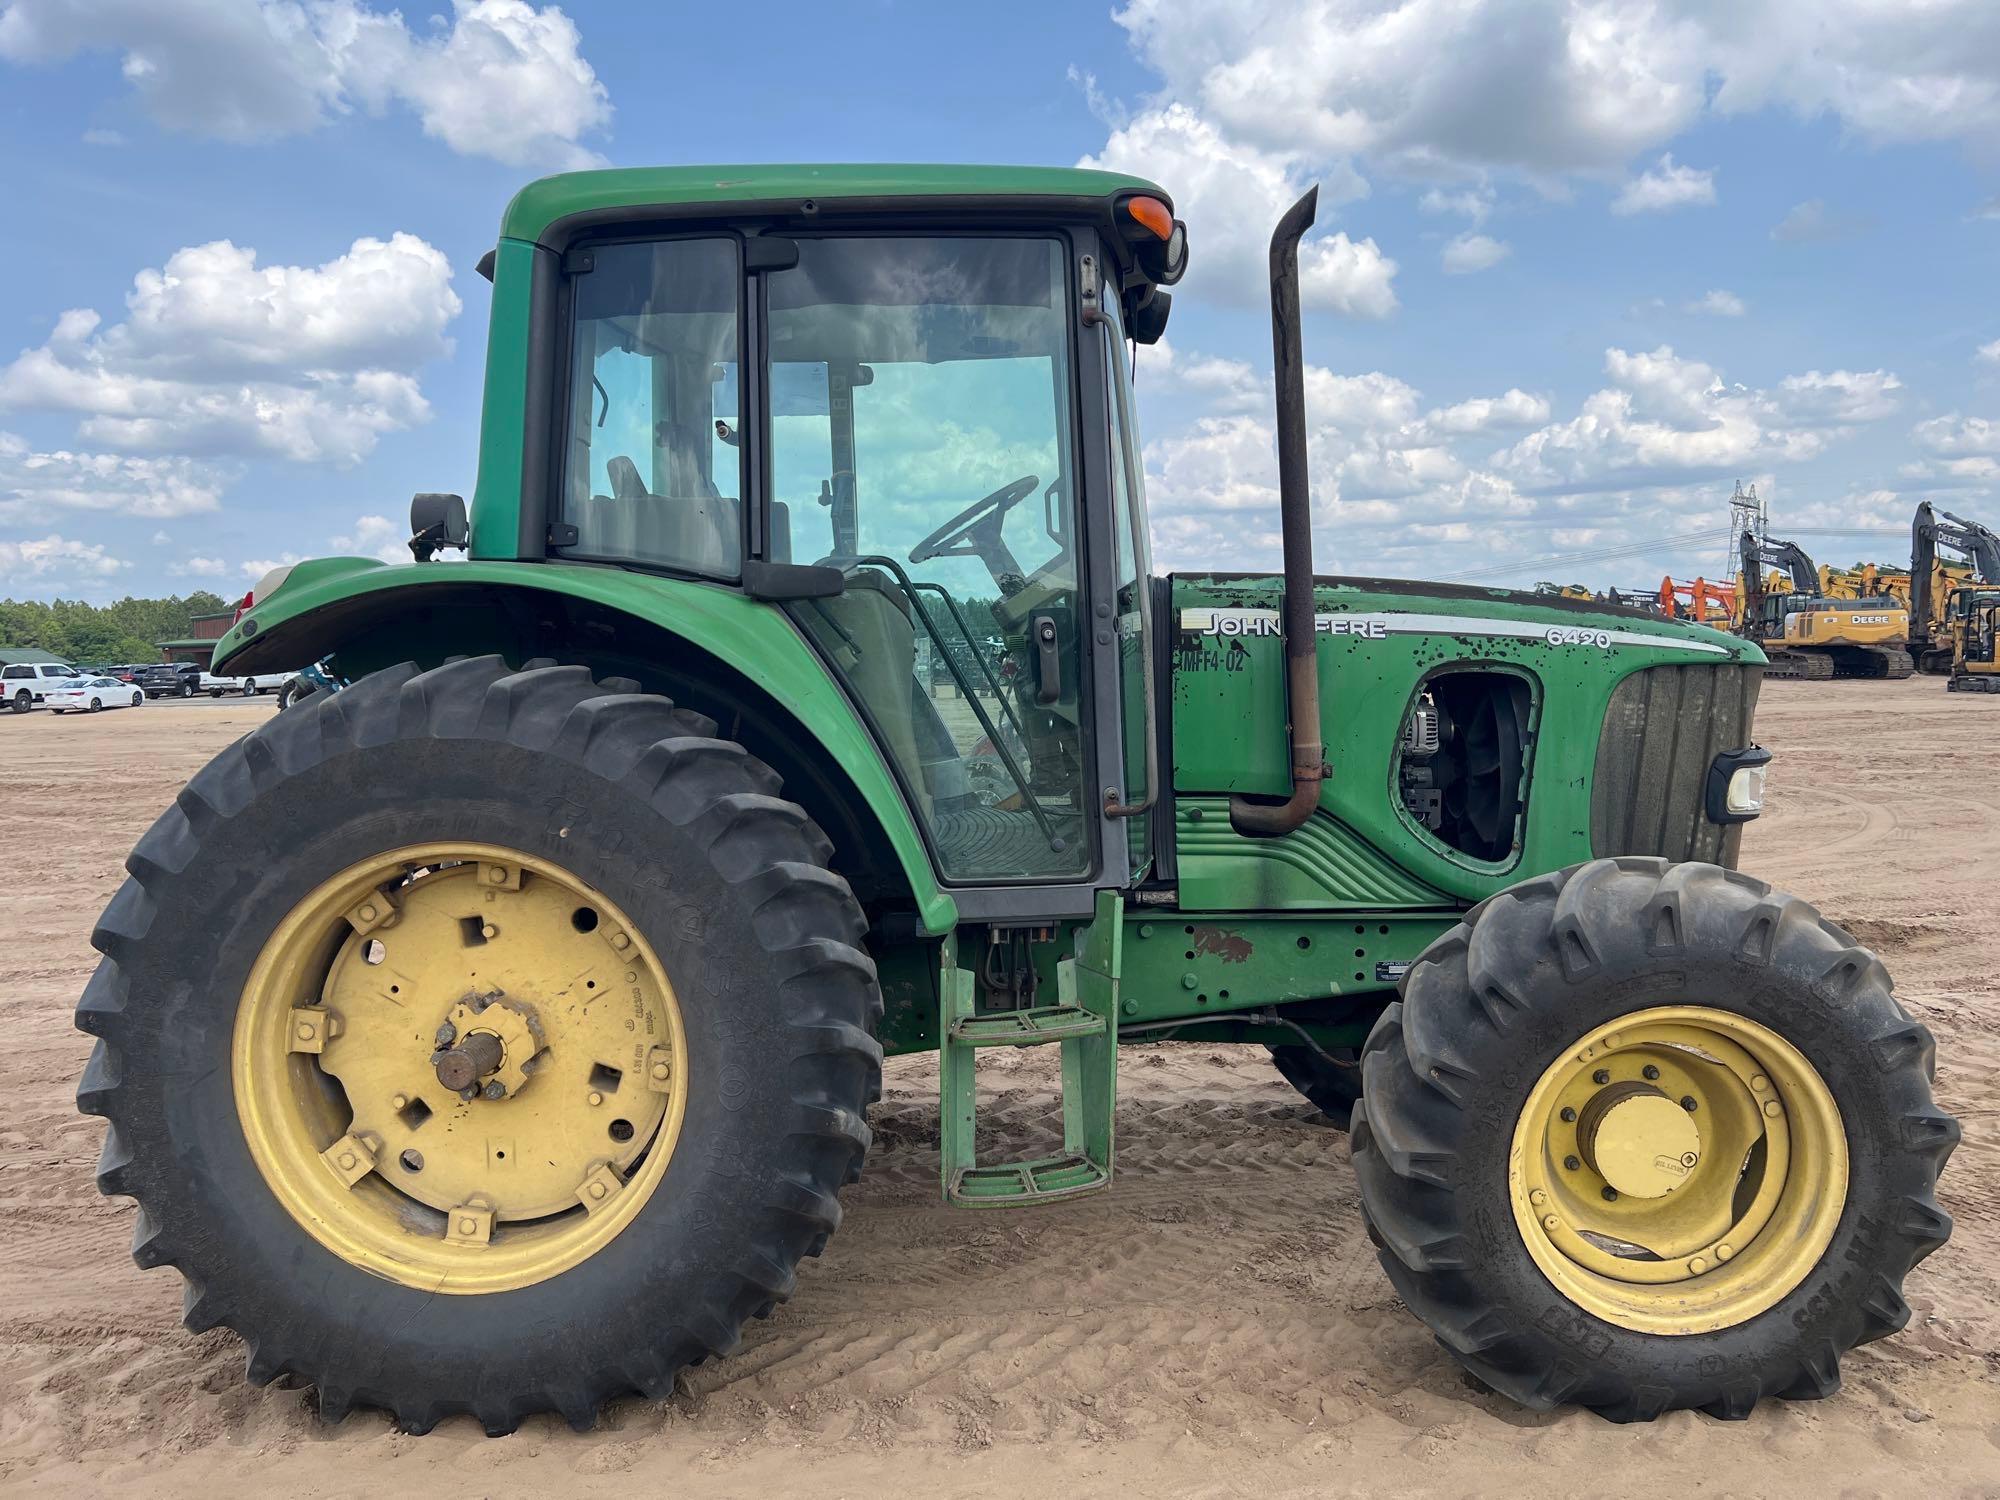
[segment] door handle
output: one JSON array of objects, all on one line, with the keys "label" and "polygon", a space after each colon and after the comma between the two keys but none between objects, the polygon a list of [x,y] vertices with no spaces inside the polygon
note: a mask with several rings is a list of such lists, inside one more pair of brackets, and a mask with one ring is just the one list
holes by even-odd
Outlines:
[{"label": "door handle", "polygon": [[1036,702],[1046,705],[1056,703],[1061,697],[1061,661],[1058,645],[1058,630],[1054,618],[1046,613],[1031,618],[1031,631],[1037,651],[1037,683]]}]

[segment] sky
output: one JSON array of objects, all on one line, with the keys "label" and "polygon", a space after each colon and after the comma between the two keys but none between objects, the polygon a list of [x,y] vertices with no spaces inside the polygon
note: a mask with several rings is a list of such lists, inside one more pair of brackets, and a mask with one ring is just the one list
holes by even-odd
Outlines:
[{"label": "sky", "polygon": [[969,7],[894,0],[760,5],[749,30],[731,6],[474,0],[397,9],[361,0],[0,0],[0,596],[85,598],[243,588],[284,559],[350,551],[401,560],[412,492],[473,489],[489,288],[473,271],[513,190],[535,175],[583,166],[813,160],[1079,163],[1139,172],[1165,185],[1188,224],[1192,258],[1164,344],[1143,351],[1136,370],[1158,568],[1278,567],[1264,246],[1278,213],[1315,182],[1322,210],[1300,256],[1319,570],[1634,588],[1725,568],[1728,495],[1742,480],[1768,501],[1771,528],[1828,562],[1903,561],[1918,499],[2000,525],[2000,6],[1986,0],[1153,0]]}]

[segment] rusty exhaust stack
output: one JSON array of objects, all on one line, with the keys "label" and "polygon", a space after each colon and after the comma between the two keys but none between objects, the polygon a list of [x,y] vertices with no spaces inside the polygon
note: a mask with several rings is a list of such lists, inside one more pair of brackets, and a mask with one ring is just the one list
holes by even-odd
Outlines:
[{"label": "rusty exhaust stack", "polygon": [[1304,409],[1297,245],[1316,217],[1316,185],[1284,214],[1273,232],[1269,253],[1284,589],[1281,620],[1287,685],[1293,792],[1284,803],[1273,804],[1230,798],[1231,829],[1247,836],[1278,836],[1299,828],[1318,805],[1320,786],[1328,772],[1321,738],[1306,421]]}]

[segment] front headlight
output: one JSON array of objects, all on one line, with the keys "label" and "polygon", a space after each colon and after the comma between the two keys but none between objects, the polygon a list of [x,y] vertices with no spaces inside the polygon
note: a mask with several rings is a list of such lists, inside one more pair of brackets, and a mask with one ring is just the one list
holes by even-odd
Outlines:
[{"label": "front headlight", "polygon": [[1725,798],[1725,808],[1728,813],[1752,816],[1761,813],[1763,807],[1766,771],[1763,766],[1743,766],[1734,771],[1728,780]]},{"label": "front headlight", "polygon": [[1771,758],[1769,751],[1753,745],[1743,749],[1719,753],[1711,764],[1705,790],[1706,814],[1711,822],[1722,824],[1746,822],[1760,815],[1764,806],[1767,768]]}]

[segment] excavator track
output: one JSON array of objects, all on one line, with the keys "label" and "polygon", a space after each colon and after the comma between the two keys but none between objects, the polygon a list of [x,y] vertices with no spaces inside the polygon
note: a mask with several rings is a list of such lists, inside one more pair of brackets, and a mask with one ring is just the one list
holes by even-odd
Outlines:
[{"label": "excavator track", "polygon": [[1913,675],[1914,664],[1908,651],[1898,647],[1870,647],[1848,647],[1845,661],[1836,659],[1834,676],[1897,680]]},{"label": "excavator track", "polygon": [[1768,663],[1765,672],[1766,677],[1805,679],[1818,681],[1831,679],[1836,673],[1831,657],[1816,653],[1792,651],[1766,644]]}]

